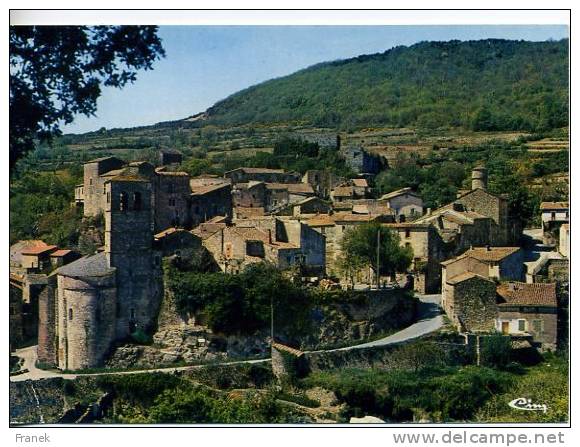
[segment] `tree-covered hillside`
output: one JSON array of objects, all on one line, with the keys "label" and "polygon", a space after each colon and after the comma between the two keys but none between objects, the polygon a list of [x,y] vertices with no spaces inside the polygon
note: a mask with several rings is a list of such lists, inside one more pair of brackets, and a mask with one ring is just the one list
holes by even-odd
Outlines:
[{"label": "tree-covered hillside", "polygon": [[337,128],[345,130],[371,126],[393,126],[421,128],[462,127],[477,130],[523,130],[536,131],[566,126],[568,122],[568,40],[540,42],[515,41],[490,39],[477,41],[424,42],[408,47],[400,46],[379,54],[365,55],[350,59],[315,65],[286,77],[265,82],[237,93],[217,103],[207,111],[210,123],[226,125],[253,123],[300,123]]}]

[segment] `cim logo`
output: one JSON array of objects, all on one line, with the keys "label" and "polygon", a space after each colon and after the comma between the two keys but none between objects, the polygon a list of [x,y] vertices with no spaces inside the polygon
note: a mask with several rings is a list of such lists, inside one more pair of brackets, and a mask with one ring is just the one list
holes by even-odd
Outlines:
[{"label": "cim logo", "polygon": [[534,404],[531,399],[525,398],[518,398],[513,400],[508,403],[509,406],[515,409],[527,411],[542,411],[546,413],[549,407],[545,404]]}]

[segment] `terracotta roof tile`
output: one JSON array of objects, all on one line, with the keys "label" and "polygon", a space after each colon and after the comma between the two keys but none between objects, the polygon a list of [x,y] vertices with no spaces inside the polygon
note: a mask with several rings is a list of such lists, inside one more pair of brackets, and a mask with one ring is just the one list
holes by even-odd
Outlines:
[{"label": "terracotta roof tile", "polygon": [[191,195],[193,196],[197,196],[202,195],[225,188],[231,188],[230,184],[224,183],[220,183],[222,184],[217,184],[195,187],[194,189],[192,186],[192,191]]},{"label": "terracotta roof tile", "polygon": [[455,276],[447,281],[448,284],[454,285],[465,281],[474,278],[484,279],[483,280],[491,282],[489,279],[483,277],[483,276],[470,272],[466,272],[459,275]]},{"label": "terracotta roof tile", "polygon": [[483,261],[498,262],[511,255],[519,251],[521,249],[518,247],[475,247],[465,252],[465,255]]},{"label": "terracotta roof tile", "polygon": [[24,255],[36,255],[57,250],[59,248],[55,245],[36,245],[25,249],[20,252]]},{"label": "terracotta roof tile", "polygon": [[72,250],[66,249],[59,249],[50,254],[51,257],[62,257],[72,252]]},{"label": "terracotta roof tile", "polygon": [[556,283],[532,283],[510,282],[500,284],[497,288],[497,292],[503,301],[498,304],[501,306],[536,306],[557,307],[556,288]]},{"label": "terracotta roof tile", "polygon": [[540,209],[543,210],[552,210],[565,209],[569,209],[569,203],[567,202],[542,202],[540,205]]}]

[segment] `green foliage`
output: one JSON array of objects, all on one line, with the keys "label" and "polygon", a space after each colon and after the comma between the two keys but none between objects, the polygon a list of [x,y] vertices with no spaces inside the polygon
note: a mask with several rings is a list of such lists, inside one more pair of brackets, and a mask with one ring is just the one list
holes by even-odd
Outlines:
[{"label": "green foliage", "polygon": [[311,143],[299,138],[294,138],[283,136],[275,141],[273,153],[259,151],[252,156],[243,157],[237,154],[213,158],[213,161],[222,164],[224,172],[241,166],[250,167],[258,167],[274,169],[283,169],[303,173],[309,170],[326,170],[345,177],[351,177],[355,174],[347,167],[344,161],[333,148],[320,148],[317,143]]},{"label": "green foliage", "polygon": [[261,395],[257,393],[248,393],[242,398],[230,398],[216,394],[202,388],[189,387],[166,391],[157,398],[154,405],[148,411],[147,423],[222,423],[226,424],[241,423],[275,423],[293,421],[290,417],[291,412],[284,410],[275,400],[271,394]]},{"label": "green foliage", "polygon": [[543,130],[566,126],[568,121],[568,40],[541,42],[532,42],[489,39],[476,41],[422,42],[409,47],[399,46],[379,54],[365,55],[345,60],[319,64],[285,77],[271,80],[236,93],[208,109],[209,122],[222,125],[249,123],[265,124],[291,122],[334,128],[346,131],[371,126],[417,127],[421,128],[460,127],[478,130]]},{"label": "green foliage", "polygon": [[101,84],[120,88],[136,79],[136,71],[140,69],[151,69],[153,62],[165,54],[155,26],[12,26],[10,33],[10,168],[24,154],[33,149],[37,138],[46,140],[59,133],[60,123],[70,124],[76,114],[93,115],[96,110],[97,100],[101,93]]},{"label": "green foliage", "polygon": [[[477,413],[475,419],[478,421],[496,423],[507,422],[518,423],[565,422],[569,419],[568,407],[569,403],[568,368],[567,357],[546,354],[543,362],[536,366],[525,369],[525,374],[521,375],[513,382],[513,386],[503,392],[494,395]],[[514,399],[519,397],[531,399],[533,403],[548,405],[548,412],[536,411],[521,411],[509,407],[508,403]]]},{"label": "green foliage", "polygon": [[397,233],[385,227],[378,223],[367,223],[350,229],[345,232],[342,242],[342,250],[344,254],[344,258],[348,260],[352,259],[357,260],[356,264],[370,266],[377,272],[377,248],[378,234],[380,231],[380,248],[379,253],[380,271],[384,274],[392,274],[396,272],[405,272],[412,262],[413,255],[411,247],[401,247],[399,237]]},{"label": "green foliage", "polygon": [[191,158],[181,164],[181,169],[186,172],[192,176],[198,176],[204,174],[213,173],[212,166],[213,166],[211,161],[207,159]]},{"label": "green foliage", "polygon": [[465,420],[472,418],[479,407],[495,393],[508,387],[511,382],[509,374],[490,369],[472,366],[461,368],[429,368],[416,371],[390,371],[349,369],[331,372],[316,373],[305,380],[306,386],[322,386],[335,392],[339,400],[347,404],[346,416],[355,416],[370,414],[391,420],[404,421],[413,420],[413,416],[427,414],[435,421]]},{"label": "green foliage", "polygon": [[78,241],[81,216],[79,210],[70,207],[73,200],[74,186],[81,180],[69,170],[54,172],[27,172],[14,179],[10,186],[10,242],[13,243],[21,239],[37,238],[62,247],[74,247]]},{"label": "green foliage", "polygon": [[180,271],[170,264],[165,268],[166,283],[173,292],[179,312],[202,313],[206,317],[208,325],[215,331],[228,334],[239,333],[250,334],[270,326],[270,304],[274,305],[274,322],[277,330],[293,333],[299,333],[306,329],[308,312],[310,307],[308,297],[302,288],[295,285],[274,267],[265,263],[259,263],[247,267],[240,275],[220,273],[201,273]]}]

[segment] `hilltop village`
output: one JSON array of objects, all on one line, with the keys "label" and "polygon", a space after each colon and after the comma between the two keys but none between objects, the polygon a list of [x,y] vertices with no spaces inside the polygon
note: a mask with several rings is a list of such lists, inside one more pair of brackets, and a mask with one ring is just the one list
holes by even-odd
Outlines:
[{"label": "hilltop village", "polygon": [[[125,162],[115,157],[100,158],[85,163],[83,183],[76,186],[74,206],[79,207],[88,223],[103,220],[104,240],[94,253],[86,256],[36,240],[21,240],[10,248],[10,332],[12,349],[21,345],[24,340],[38,340],[38,364],[63,370],[78,370],[103,366],[117,343],[138,332],[154,333],[165,295],[162,266],[167,259],[186,260],[204,253],[221,272],[238,274],[251,264],[266,262],[283,271],[291,271],[303,282],[323,287],[362,290],[406,288],[420,295],[440,295],[440,305],[453,329],[461,334],[499,333],[542,350],[555,350],[565,325],[559,315],[562,302],[560,285],[568,282],[569,211],[567,203],[542,202],[542,228],[530,237],[510,210],[506,197],[489,193],[487,167],[479,165],[472,170],[471,189],[460,191],[454,201],[436,209],[425,208],[421,197],[408,186],[373,199],[370,183],[386,162],[358,146],[339,147],[340,155],[356,176],[344,179],[326,170],[309,170],[303,174],[277,169],[242,167],[226,172],[223,176],[205,175],[193,177],[179,169],[183,156],[176,150],[161,150],[157,166],[147,162]],[[375,278],[375,274],[367,269],[348,276],[340,266],[343,236],[352,229],[372,222],[397,235],[401,246],[413,250],[412,264],[405,272]]]}]

